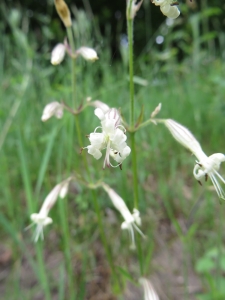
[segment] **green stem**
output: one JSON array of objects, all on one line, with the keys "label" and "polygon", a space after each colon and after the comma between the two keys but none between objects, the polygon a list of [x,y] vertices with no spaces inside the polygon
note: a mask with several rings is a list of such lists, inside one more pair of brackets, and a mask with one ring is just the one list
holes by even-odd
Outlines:
[{"label": "green stem", "polygon": [[[128,1],[129,5],[127,8],[127,30],[128,34],[129,54],[129,70],[130,92],[130,126],[133,131],[134,125],[134,84],[133,79],[134,75],[133,66],[133,19],[129,16],[131,16],[131,11],[133,3],[133,0]],[[135,142],[135,132],[131,132],[131,146],[132,152],[131,150],[132,162],[133,184],[133,188],[134,206],[137,210],[139,205],[138,183],[137,164],[137,160]],[[143,256],[140,237],[137,237],[137,248],[139,264],[141,276],[143,276],[144,271],[143,270]]]},{"label": "green stem", "polygon": [[[113,280],[116,285],[116,290],[119,291],[120,289],[120,284],[115,268],[112,255],[110,250],[108,246],[106,235],[105,235],[101,212],[97,198],[95,190],[92,190],[92,196],[94,204],[96,215],[97,215],[98,223],[99,228],[102,241],[106,254],[112,273]],[[76,105],[76,59],[73,59],[72,70],[72,95],[73,101]],[[84,145],[83,142],[80,125],[79,120],[79,116],[75,115],[75,122],[78,139],[78,142],[81,149]],[[89,182],[90,182],[91,184],[92,180],[87,160],[86,155],[82,155],[83,163],[84,163],[84,167],[87,173]],[[68,28],[67,31],[70,44],[73,52],[74,52],[74,45],[72,32],[71,28]]]},{"label": "green stem", "polygon": [[50,288],[46,272],[45,264],[43,256],[43,247],[42,242],[39,242],[35,245],[36,253],[38,267],[38,271],[40,280],[45,296],[45,300],[51,300],[51,297]]},{"label": "green stem", "polygon": [[59,201],[59,205],[60,217],[63,235],[64,247],[64,251],[66,267],[68,271],[69,293],[69,295],[71,300],[75,299],[75,288],[73,274],[72,261],[70,247],[70,235],[67,218],[68,214],[66,210],[66,202],[65,204],[66,199],[62,200],[64,201]]},{"label": "green stem", "polygon": [[128,37],[129,51],[129,72],[130,90],[130,123],[131,129],[134,125],[134,85],[133,78],[134,74],[133,67],[133,19],[128,19],[127,22]]},{"label": "green stem", "polygon": [[131,144],[132,152],[131,150],[132,160],[132,164],[133,182],[133,186],[134,202],[134,206],[137,210],[138,209],[139,203],[138,183],[137,165],[136,153],[135,138],[135,133],[131,133]]},{"label": "green stem", "polygon": [[[72,99],[74,107],[74,110],[76,110],[78,106],[77,104],[76,97],[76,58],[72,58],[72,74],[71,78],[72,94]],[[75,52],[75,47],[74,40],[73,36],[72,27],[68,27],[67,29],[67,33],[69,41],[70,46],[74,55]]]}]

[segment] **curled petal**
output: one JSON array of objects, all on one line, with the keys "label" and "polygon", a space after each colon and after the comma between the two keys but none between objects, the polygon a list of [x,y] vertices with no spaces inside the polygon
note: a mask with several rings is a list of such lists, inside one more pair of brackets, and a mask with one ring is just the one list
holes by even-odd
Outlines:
[{"label": "curled petal", "polygon": [[88,149],[88,153],[92,155],[96,160],[97,158],[97,160],[101,158],[102,154],[100,150],[91,145],[90,145],[86,147]]},{"label": "curled petal", "polygon": [[104,148],[104,143],[103,145],[104,139],[104,134],[102,133],[98,133],[94,132],[96,133],[91,133],[89,137],[90,142],[93,147],[95,147],[95,148],[100,150],[100,149]]},{"label": "curled petal", "polygon": [[93,107],[100,108],[104,113],[104,114],[108,112],[110,109],[110,107],[105,103],[101,101],[97,100],[95,101],[90,102],[90,105],[95,106]]},{"label": "curled petal", "polygon": [[94,113],[102,122],[105,118],[105,114],[104,111],[100,108],[96,108],[94,112]]}]

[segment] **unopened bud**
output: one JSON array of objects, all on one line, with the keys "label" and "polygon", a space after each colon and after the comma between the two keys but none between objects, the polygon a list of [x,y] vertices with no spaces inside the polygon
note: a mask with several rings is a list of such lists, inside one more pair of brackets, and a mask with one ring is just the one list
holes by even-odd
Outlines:
[{"label": "unopened bud", "polygon": [[92,61],[98,60],[98,57],[96,51],[94,49],[87,47],[83,47],[79,48],[76,52],[76,54],[81,55],[85,60]]},{"label": "unopened bud", "polygon": [[41,119],[44,122],[51,118],[53,116],[54,116],[59,119],[61,119],[63,115],[63,107],[59,102],[55,101],[46,105],[43,112]]},{"label": "unopened bud", "polygon": [[61,63],[63,60],[64,59],[66,50],[65,49],[65,45],[61,43],[60,43],[56,45],[52,51],[51,56],[51,62],[53,65],[57,65]]},{"label": "unopened bud", "polygon": [[72,23],[69,9],[66,3],[62,0],[54,0],[55,6],[58,14],[65,26],[66,27],[71,27],[72,25]]},{"label": "unopened bud", "polygon": [[135,18],[133,17],[135,17],[137,12],[140,8],[143,2],[143,0],[139,1],[140,2],[136,4],[136,0],[128,0],[127,3],[127,19],[131,20]]},{"label": "unopened bud", "polygon": [[151,114],[151,118],[153,118],[160,112],[162,104],[161,106],[161,103],[159,103],[157,107],[155,109]]}]

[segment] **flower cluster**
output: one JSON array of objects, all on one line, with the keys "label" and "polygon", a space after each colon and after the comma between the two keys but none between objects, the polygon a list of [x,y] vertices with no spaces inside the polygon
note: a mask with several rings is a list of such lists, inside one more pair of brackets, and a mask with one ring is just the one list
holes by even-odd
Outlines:
[{"label": "flower cluster", "polygon": [[107,193],[112,202],[116,209],[120,212],[123,217],[125,221],[121,224],[121,229],[126,230],[126,228],[129,232],[131,237],[132,242],[130,247],[131,249],[135,249],[135,245],[134,230],[135,229],[143,236],[141,237],[145,237],[141,230],[137,227],[141,225],[141,220],[139,211],[137,209],[133,209],[133,214],[131,214],[124,201],[114,190],[107,185],[108,184],[103,183],[102,185],[104,189]]},{"label": "flower cluster", "polygon": [[177,18],[180,14],[180,12],[177,6],[178,2],[176,2],[172,0],[152,0],[152,3],[156,5],[156,6],[160,6],[160,9],[163,14],[169,18],[173,19]]},{"label": "flower cluster", "polygon": [[208,157],[203,151],[200,144],[189,130],[180,124],[171,119],[167,119],[165,122],[165,125],[176,140],[185,147],[189,149],[197,158],[196,164],[193,171],[194,176],[198,181],[201,185],[201,179],[205,179],[206,182],[209,177],[210,178],[215,188],[217,193],[220,198],[225,200],[225,193],[219,183],[218,178],[224,183],[225,183],[224,179],[218,172],[221,162],[225,161],[225,155],[221,153],[216,153]]},{"label": "flower cluster", "polygon": [[[120,116],[118,112],[115,108],[110,109],[109,111],[105,112],[100,108],[96,108],[94,112],[96,116],[100,119],[102,126],[98,126],[88,137],[90,141],[90,145],[84,148],[88,148],[88,153],[92,155],[97,161],[102,155],[102,150],[106,148],[106,154],[103,165],[103,168],[113,166],[110,162],[110,156],[119,164],[116,166],[120,166],[126,157],[130,154],[131,150],[129,146],[127,146],[126,141],[127,137],[125,133],[126,131],[124,127],[120,123]],[[102,132],[97,132],[98,128],[102,130]]]}]

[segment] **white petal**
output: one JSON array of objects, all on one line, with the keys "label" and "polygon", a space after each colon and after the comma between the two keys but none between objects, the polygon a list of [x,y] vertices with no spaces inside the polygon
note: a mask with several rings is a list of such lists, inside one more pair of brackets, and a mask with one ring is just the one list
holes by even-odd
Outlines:
[{"label": "white petal", "polygon": [[170,10],[171,7],[170,4],[166,3],[167,4],[164,4],[160,6],[160,10],[161,10],[163,14],[167,16],[167,14]]},{"label": "white petal", "polygon": [[177,6],[170,6],[170,10],[168,11],[166,15],[168,18],[175,19],[179,17],[180,13],[180,12]]},{"label": "white petal", "polygon": [[93,105],[94,107],[99,108],[105,113],[109,111],[110,109],[110,107],[105,103],[98,100],[92,102],[90,102],[90,105]]},{"label": "white petal", "polygon": [[90,142],[92,146],[100,150],[100,149],[104,147],[104,134],[102,133],[91,133],[89,137]]},{"label": "white petal", "polygon": [[112,119],[106,119],[101,122],[104,133],[108,135],[111,135],[115,133],[116,127],[115,122],[116,124],[116,120]]},{"label": "white petal", "polygon": [[139,282],[142,286],[144,290],[144,300],[159,300],[159,298],[150,281],[145,278],[141,278],[140,277]]},{"label": "white petal", "polygon": [[105,115],[103,110],[100,108],[96,108],[94,112],[94,113],[101,121],[105,119]]},{"label": "white petal", "polygon": [[102,155],[101,151],[98,150],[98,149],[91,145],[89,145],[88,147],[87,145],[88,153],[90,154],[96,159],[98,160]]}]

